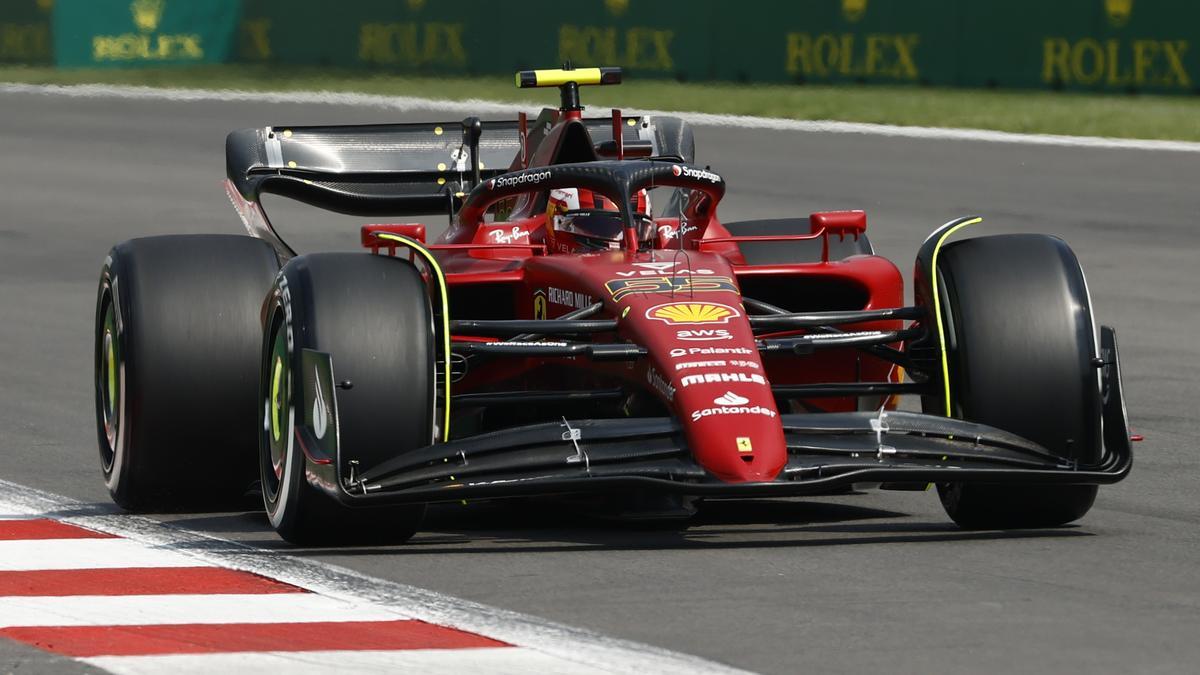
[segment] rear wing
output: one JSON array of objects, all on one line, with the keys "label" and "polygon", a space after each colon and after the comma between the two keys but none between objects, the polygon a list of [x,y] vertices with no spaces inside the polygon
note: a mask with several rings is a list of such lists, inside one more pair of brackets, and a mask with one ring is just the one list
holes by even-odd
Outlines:
[{"label": "rear wing", "polygon": [[[482,123],[475,117],[458,122],[333,126],[272,126],[234,131],[226,138],[226,190],[250,233],[272,243],[283,256],[295,254],[278,236],[259,206],[261,194],[276,194],[330,211],[357,216],[408,216],[444,214],[451,218],[462,204],[462,198],[480,181],[523,167],[527,157],[553,123],[558,111],[547,109],[524,131],[522,121],[490,121]],[[628,117],[621,129],[625,145],[644,144],[648,153],[657,148],[652,127],[644,128],[640,117]],[[600,155],[614,144],[611,118],[582,119]],[[479,176],[474,175],[477,155]]]},{"label": "rear wing", "polygon": [[[279,194],[324,209],[351,215],[419,215],[449,212],[452,195],[465,190],[472,178],[471,145],[459,122],[314,127],[278,126],[233,131],[226,139],[227,177],[243,198],[255,202],[262,193]],[[478,138],[478,157],[483,178],[505,172],[522,147],[517,122],[513,122],[487,122]]]}]

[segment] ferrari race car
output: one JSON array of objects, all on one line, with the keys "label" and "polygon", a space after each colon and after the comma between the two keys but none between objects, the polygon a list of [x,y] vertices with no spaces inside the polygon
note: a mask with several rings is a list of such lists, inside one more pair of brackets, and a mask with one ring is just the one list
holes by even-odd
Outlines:
[{"label": "ferrari race car", "polygon": [[[963,217],[932,231],[915,260],[914,305],[905,306],[902,273],[870,245],[863,211],[836,211],[740,222],[717,217],[727,183],[716,169],[695,164],[693,132],[683,120],[662,116],[583,117],[579,86],[619,83],[619,68],[584,68],[519,72],[518,85],[559,87],[562,106],[512,121],[310,127],[272,126],[231,132],[226,142],[227,192],[251,236],[175,235],[128,240],[113,247],[102,267],[95,325],[96,409],[103,476],[116,503],[131,509],[212,508],[244,495],[258,481],[269,521],[285,540],[306,545],[404,541],[418,529],[427,503],[546,496],[609,505],[650,518],[687,518],[700,498],[815,496],[857,489],[923,490],[934,484],[951,519],[966,528],[1054,527],[1084,516],[1102,485],[1127,476],[1132,458],[1114,330],[1096,324],[1081,266],[1065,242],[1040,233],[949,239],[981,218]],[[362,252],[296,253],[260,207],[262,194],[280,195],[344,215],[405,220],[362,225]],[[413,216],[441,216],[450,224],[433,242]],[[920,414],[897,406],[904,396],[920,398]]]}]

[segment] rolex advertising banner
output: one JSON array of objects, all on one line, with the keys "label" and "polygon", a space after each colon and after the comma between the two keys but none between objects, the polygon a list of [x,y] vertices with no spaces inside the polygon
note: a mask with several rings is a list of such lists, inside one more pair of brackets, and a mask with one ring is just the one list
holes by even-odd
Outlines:
[{"label": "rolex advertising banner", "polygon": [[54,50],[58,65],[64,67],[134,67],[227,62],[231,60],[241,12],[241,0],[54,0]]},{"label": "rolex advertising banner", "polygon": [[0,63],[48,64],[53,62],[51,36],[51,21],[50,17],[53,6],[53,0],[0,0]]},{"label": "rolex advertising banner", "polygon": [[491,0],[83,0],[0,0],[0,61],[34,63],[48,61],[50,43],[59,67],[135,67],[227,62],[311,66],[418,75],[503,76],[520,69],[553,66],[568,61],[581,66],[614,65],[623,67],[631,78],[775,83],[924,85],[1193,94],[1200,91],[1200,1],[1153,0],[527,0],[516,3]]}]

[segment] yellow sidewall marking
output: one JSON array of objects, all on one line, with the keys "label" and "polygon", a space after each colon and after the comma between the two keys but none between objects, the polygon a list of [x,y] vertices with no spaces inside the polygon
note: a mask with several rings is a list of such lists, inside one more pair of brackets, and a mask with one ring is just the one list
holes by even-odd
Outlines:
[{"label": "yellow sidewall marking", "polygon": [[437,280],[442,304],[443,344],[443,352],[445,356],[444,411],[443,442],[447,442],[449,438],[450,426],[450,404],[451,398],[450,387],[451,383],[450,362],[451,349],[450,344],[449,311],[447,286],[444,275],[438,263],[432,253],[415,241],[406,237],[377,231],[376,236],[382,239],[394,241],[406,246],[421,256],[428,265]]},{"label": "yellow sidewall marking", "polygon": [[932,288],[933,300],[939,345],[941,354],[941,361],[944,389],[945,413],[947,417],[952,417],[951,397],[948,368],[948,360],[939,293],[937,260],[942,246],[948,237],[964,227],[982,222],[982,218],[977,217],[958,224],[948,229],[938,240],[935,246],[932,259],[932,278],[930,282]]},{"label": "yellow sidewall marking", "polygon": [[283,366],[281,358],[277,356],[275,362],[273,369],[272,384],[271,407],[271,430],[274,441],[279,442],[281,437],[280,422],[280,414],[282,406],[280,399],[280,388],[282,377]]},{"label": "yellow sidewall marking", "polygon": [[108,412],[110,417],[114,416],[116,407],[117,387],[116,359],[115,348],[115,340],[111,332],[106,332],[106,354],[108,399]]}]

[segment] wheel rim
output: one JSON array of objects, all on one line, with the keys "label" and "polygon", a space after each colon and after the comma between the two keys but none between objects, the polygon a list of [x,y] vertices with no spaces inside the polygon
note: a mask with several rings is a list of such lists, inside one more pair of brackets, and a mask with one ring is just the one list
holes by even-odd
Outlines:
[{"label": "wheel rim", "polygon": [[115,308],[112,299],[111,288],[106,288],[102,302],[102,318],[100,339],[97,346],[99,351],[97,355],[96,388],[106,443],[101,446],[102,467],[106,474],[112,471],[119,437],[122,405],[121,394],[121,365]]},{"label": "wheel rim", "polygon": [[290,431],[288,427],[288,408],[290,404],[290,383],[286,337],[282,321],[277,314],[272,324],[270,353],[265,363],[263,441],[268,451],[262,455],[262,476],[264,493],[271,502],[275,501],[279,492],[283,477]]}]

